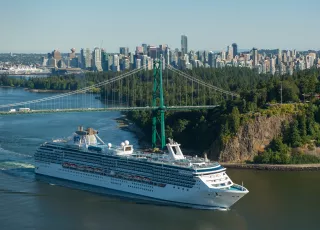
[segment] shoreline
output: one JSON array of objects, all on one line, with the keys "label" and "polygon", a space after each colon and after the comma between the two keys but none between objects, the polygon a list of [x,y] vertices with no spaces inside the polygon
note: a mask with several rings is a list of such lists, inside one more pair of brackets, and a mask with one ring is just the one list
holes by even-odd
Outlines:
[{"label": "shoreline", "polygon": [[141,148],[148,148],[148,143],[144,141],[145,134],[143,133],[141,129],[128,119],[126,115],[125,114],[121,114],[121,116],[117,118],[113,119],[117,122],[118,125],[118,128],[123,130],[126,131],[133,133],[136,137]]},{"label": "shoreline", "polygon": [[21,88],[23,87],[15,86],[8,86],[0,85],[0,88]]},{"label": "shoreline", "polygon": [[34,89],[24,88],[24,90],[29,92],[36,93],[67,93],[72,91],[70,90],[54,90],[38,89]]},{"label": "shoreline", "polygon": [[[285,165],[263,164],[257,164],[235,163],[229,163],[219,162],[222,166],[228,169],[237,169],[252,170],[275,171],[320,171],[320,164],[291,164]],[[117,123],[119,128],[126,131],[131,132],[136,135],[137,138],[139,143],[142,148],[150,149],[149,143],[148,143],[143,140],[145,136],[145,135],[140,128],[135,125],[134,123],[129,120],[125,114],[122,114],[121,117],[116,118],[114,119]],[[194,150],[189,150],[192,151]]]},{"label": "shoreline", "polygon": [[284,165],[264,164],[255,164],[237,163],[219,163],[224,167],[234,169],[244,169],[255,170],[274,171],[320,171],[320,164],[290,164]]}]

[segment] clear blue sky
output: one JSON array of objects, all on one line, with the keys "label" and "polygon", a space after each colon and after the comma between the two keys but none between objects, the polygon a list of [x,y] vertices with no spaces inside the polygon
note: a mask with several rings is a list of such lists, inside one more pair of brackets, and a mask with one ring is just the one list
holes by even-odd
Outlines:
[{"label": "clear blue sky", "polygon": [[240,49],[256,47],[260,48],[303,49],[320,49],[320,0],[160,0],[156,1],[152,0],[1,0],[0,11],[1,30],[0,37],[0,52],[48,52],[58,48],[61,52],[69,52],[70,48],[75,47],[78,51],[83,47],[92,48],[99,45],[103,39],[103,47],[110,52],[118,52],[120,46],[128,46],[131,50],[141,43],[156,44],[167,44],[173,48],[180,48],[180,34],[187,34],[189,49],[198,50],[198,49],[217,50],[225,49],[227,45],[236,42]]}]

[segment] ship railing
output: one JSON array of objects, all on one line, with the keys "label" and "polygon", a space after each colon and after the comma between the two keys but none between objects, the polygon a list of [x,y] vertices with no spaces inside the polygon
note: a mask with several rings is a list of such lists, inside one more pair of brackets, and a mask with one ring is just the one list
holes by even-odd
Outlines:
[{"label": "ship railing", "polygon": [[248,190],[244,187],[240,185],[233,183],[234,184],[230,187],[232,188],[232,187],[241,191],[246,191]]}]

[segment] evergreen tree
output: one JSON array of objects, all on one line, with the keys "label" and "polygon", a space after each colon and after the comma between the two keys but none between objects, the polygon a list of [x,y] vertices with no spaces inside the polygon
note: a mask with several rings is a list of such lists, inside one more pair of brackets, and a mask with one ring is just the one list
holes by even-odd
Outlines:
[{"label": "evergreen tree", "polygon": [[238,130],[240,126],[240,115],[239,111],[237,107],[233,107],[232,112],[230,116],[230,120],[229,125],[230,123],[230,129],[232,133],[236,133]]},{"label": "evergreen tree", "polygon": [[297,120],[294,120],[291,125],[291,129],[290,127],[291,134],[290,132],[291,137],[290,138],[292,147],[298,147],[302,145],[302,142],[299,130],[299,124]]},{"label": "evergreen tree", "polygon": [[300,135],[303,143],[306,143],[307,135],[307,126],[305,114],[300,114],[297,118],[299,124],[298,128],[299,126]]}]

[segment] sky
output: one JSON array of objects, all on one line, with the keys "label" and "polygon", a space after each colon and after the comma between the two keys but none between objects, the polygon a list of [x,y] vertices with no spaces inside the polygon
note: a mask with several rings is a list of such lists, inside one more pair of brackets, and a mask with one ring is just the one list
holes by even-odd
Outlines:
[{"label": "sky", "polygon": [[154,45],[168,44],[172,49],[181,47],[181,34],[188,35],[188,50],[226,50],[227,45],[237,42],[239,49],[249,49],[253,47],[269,49],[295,49],[299,50],[320,49],[320,0],[156,0],[18,0],[0,0],[0,19],[1,23],[0,42],[0,52],[45,53],[57,49],[64,53],[68,53],[73,46],[78,51],[83,48],[103,47],[108,52],[119,52],[119,46],[125,46],[132,50],[143,43]]}]

